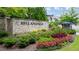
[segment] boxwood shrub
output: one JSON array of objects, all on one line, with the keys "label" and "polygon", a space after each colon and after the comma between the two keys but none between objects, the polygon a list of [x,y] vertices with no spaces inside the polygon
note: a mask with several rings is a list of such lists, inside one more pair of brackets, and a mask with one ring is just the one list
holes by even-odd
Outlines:
[{"label": "boxwood shrub", "polygon": [[33,44],[36,43],[36,38],[30,38],[29,40],[29,44]]},{"label": "boxwood shrub", "polygon": [[12,38],[8,37],[10,38],[5,38],[3,41],[4,46],[8,48],[9,48],[16,44],[16,38]]},{"label": "boxwood shrub", "polygon": [[22,48],[24,48],[29,45],[29,41],[27,37],[25,36],[21,36],[23,37],[19,37],[17,43],[17,47]]}]

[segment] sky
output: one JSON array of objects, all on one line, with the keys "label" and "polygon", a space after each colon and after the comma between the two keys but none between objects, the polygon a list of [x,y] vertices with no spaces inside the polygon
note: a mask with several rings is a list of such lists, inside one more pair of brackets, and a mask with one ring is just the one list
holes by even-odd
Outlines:
[{"label": "sky", "polygon": [[[63,13],[68,11],[69,7],[46,7],[47,13],[47,15],[51,15],[58,16],[62,15]],[[79,8],[77,7],[75,8],[76,12],[78,12],[79,14]]]}]

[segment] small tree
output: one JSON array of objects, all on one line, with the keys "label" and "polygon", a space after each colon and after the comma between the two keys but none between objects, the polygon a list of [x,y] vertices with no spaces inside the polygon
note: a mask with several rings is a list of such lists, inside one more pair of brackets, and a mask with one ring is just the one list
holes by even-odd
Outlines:
[{"label": "small tree", "polygon": [[66,13],[62,16],[60,18],[62,23],[63,22],[72,22],[73,24],[77,24],[78,19],[78,15],[75,11],[75,8],[69,8],[71,9],[67,12],[69,13]]}]

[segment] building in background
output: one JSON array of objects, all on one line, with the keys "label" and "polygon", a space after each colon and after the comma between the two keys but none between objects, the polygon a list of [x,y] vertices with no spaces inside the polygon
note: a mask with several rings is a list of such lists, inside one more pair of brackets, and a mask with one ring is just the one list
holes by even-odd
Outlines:
[{"label": "building in background", "polygon": [[54,21],[52,22],[59,20],[59,17],[52,15],[47,15],[48,21],[50,22]]}]

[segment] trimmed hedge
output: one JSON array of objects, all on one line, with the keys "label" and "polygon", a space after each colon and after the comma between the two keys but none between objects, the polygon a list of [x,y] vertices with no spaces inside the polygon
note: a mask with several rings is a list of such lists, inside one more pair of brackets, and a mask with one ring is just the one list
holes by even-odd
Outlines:
[{"label": "trimmed hedge", "polygon": [[17,47],[22,48],[24,48],[29,45],[29,43],[27,39],[19,38],[18,42],[17,43]]},{"label": "trimmed hedge", "polygon": [[8,48],[11,47],[16,44],[16,39],[14,38],[5,38],[3,41],[4,46]]}]

